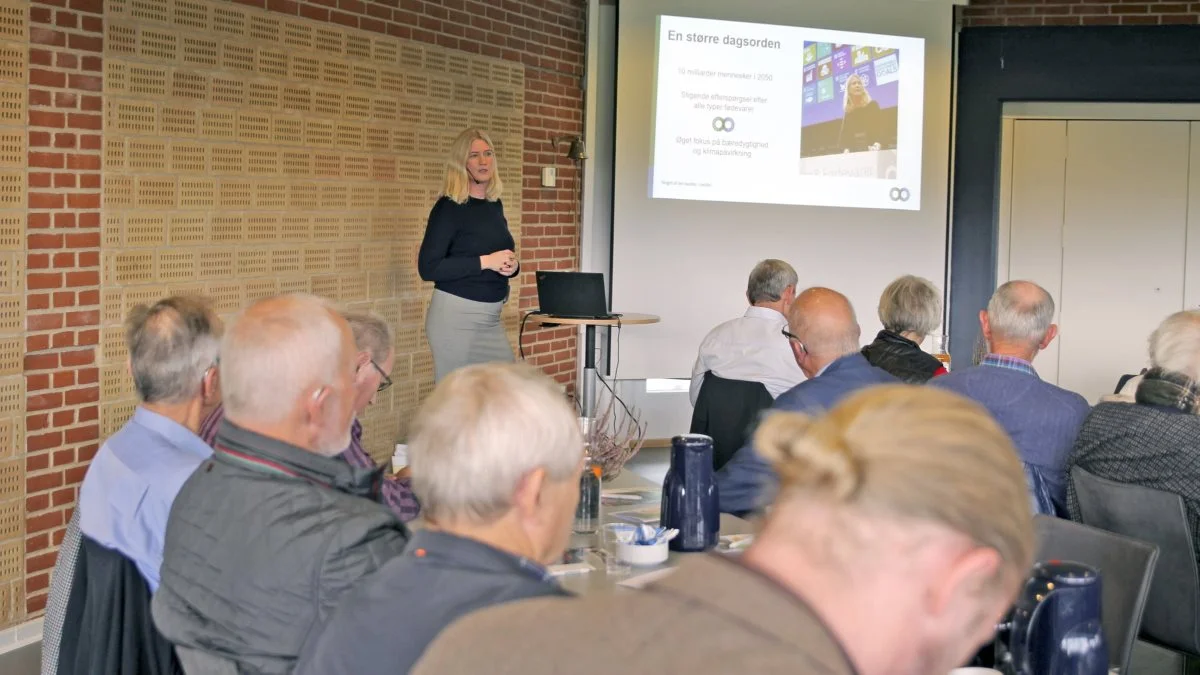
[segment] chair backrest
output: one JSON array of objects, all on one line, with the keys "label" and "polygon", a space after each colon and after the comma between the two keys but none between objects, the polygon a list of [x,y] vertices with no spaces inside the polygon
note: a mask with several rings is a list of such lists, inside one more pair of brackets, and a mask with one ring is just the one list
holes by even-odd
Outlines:
[{"label": "chair backrest", "polygon": [[1122,673],[1128,672],[1129,660],[1138,633],[1158,554],[1157,547],[1145,542],[1058,518],[1039,515],[1034,517],[1038,540],[1037,561],[1061,560],[1083,563],[1098,569],[1102,578],[1102,623],[1108,645],[1111,667],[1119,667]]},{"label": "chair backrest", "polygon": [[81,536],[79,528],[80,512],[79,508],[75,508],[66,528],[56,559],[55,566],[51,575],[48,597],[43,621],[42,653],[40,675],[58,675],[59,652],[63,629],[72,588],[78,556],[81,546]]},{"label": "chair backrest", "polygon": [[1160,552],[1142,624],[1142,635],[1150,640],[1176,650],[1200,655],[1200,569],[1185,502],[1180,495],[1140,486],[1119,483],[1098,477],[1080,468],[1074,468],[1071,474],[1083,522],[1088,525],[1128,536],[1133,536],[1159,546]]},{"label": "chair backrest", "polygon": [[713,439],[714,450],[713,455],[714,469],[719,470],[745,443],[761,412],[772,405],[773,399],[763,384],[759,382],[725,379],[707,371],[702,383],[693,412],[690,432],[708,435]]},{"label": "chair backrest", "polygon": [[117,675],[134,672],[144,675],[180,675],[181,670],[172,645],[156,630],[151,617],[151,595],[148,585],[132,561],[117,551],[103,546],[84,534],[81,541],[62,628],[57,675]]}]

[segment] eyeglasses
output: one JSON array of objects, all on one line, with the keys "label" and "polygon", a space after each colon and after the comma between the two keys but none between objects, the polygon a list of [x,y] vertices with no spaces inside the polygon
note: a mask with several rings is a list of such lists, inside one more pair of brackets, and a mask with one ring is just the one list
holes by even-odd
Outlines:
[{"label": "eyeglasses", "polygon": [[376,392],[382,392],[392,386],[393,382],[386,372],[372,359],[370,363],[382,378]]},{"label": "eyeglasses", "polygon": [[781,329],[781,334],[790,341],[794,341],[797,345],[798,344],[802,352],[808,353],[807,348],[797,335],[793,334],[787,328]]}]

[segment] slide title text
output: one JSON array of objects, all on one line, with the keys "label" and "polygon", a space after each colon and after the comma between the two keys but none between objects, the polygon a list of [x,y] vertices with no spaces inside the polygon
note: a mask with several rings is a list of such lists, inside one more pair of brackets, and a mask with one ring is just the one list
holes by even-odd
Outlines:
[{"label": "slide title text", "polygon": [[722,36],[692,32],[684,33],[668,29],[668,41],[682,41],[701,44],[724,44],[738,48],[747,47],[755,47],[769,49],[781,49],[781,43],[775,40],[752,38],[744,38],[739,36],[727,35]]}]

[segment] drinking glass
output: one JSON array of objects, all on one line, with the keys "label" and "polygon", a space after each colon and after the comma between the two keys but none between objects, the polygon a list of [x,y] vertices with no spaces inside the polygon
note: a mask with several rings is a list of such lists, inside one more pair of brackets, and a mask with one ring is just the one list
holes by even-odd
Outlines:
[{"label": "drinking glass", "polygon": [[632,533],[633,525],[620,523],[608,523],[601,528],[602,534],[602,555],[605,561],[605,571],[608,576],[622,576],[628,574],[632,567],[630,563],[618,560],[617,551],[618,532]]}]

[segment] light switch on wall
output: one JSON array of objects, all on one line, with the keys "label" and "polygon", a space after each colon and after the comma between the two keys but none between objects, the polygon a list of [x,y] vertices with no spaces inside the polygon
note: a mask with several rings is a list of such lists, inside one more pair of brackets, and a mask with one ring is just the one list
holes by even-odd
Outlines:
[{"label": "light switch on wall", "polygon": [[556,167],[544,167],[542,170],[542,176],[541,183],[542,187],[552,188],[556,186]]}]

